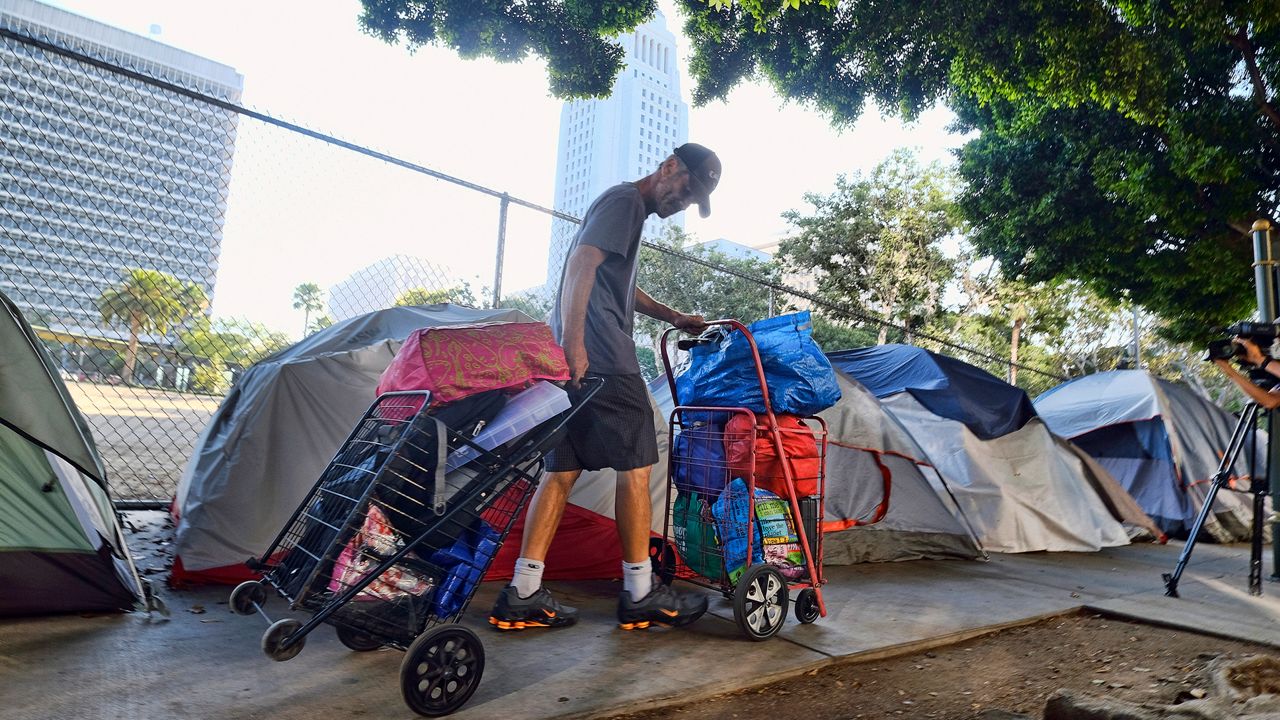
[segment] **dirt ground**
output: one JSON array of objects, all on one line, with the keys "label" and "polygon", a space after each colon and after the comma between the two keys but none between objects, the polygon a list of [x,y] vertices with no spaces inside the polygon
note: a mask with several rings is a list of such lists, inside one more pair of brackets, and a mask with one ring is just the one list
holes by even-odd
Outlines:
[{"label": "dirt ground", "polygon": [[824,667],[797,678],[718,696],[703,701],[617,716],[613,720],[653,720],[676,717],[695,717],[699,720],[728,720],[734,718],[803,718],[807,720],[838,720],[885,717],[995,720],[1008,717],[1006,711],[1040,718],[1047,697],[1059,688],[1139,703],[1173,704],[1213,693],[1205,668],[1214,658],[1235,659],[1274,651],[1254,645],[1083,614],[1057,618],[921,653],[889,659]]},{"label": "dirt ground", "polygon": [[197,438],[214,413],[221,398],[149,388],[115,386],[81,381],[66,383],[72,398],[88,422],[96,444],[107,470],[113,500],[167,500],[171,498]]}]

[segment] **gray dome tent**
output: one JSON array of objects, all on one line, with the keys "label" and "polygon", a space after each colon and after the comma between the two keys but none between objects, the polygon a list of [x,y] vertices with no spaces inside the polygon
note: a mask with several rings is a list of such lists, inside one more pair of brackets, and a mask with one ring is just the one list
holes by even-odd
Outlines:
[{"label": "gray dome tent", "polygon": [[[843,375],[836,377],[843,395],[837,404],[819,414],[828,425],[826,493],[824,500],[824,559],[828,566],[921,559],[974,559],[985,555],[943,478],[923,460],[924,454],[915,441],[864,387]],[[649,383],[664,431],[674,404],[666,379],[661,377]],[[864,524],[885,500],[886,482],[890,493],[882,519],[874,524]],[[665,462],[654,470],[662,475],[660,487],[665,488],[667,471]],[[660,514],[654,522],[663,523]]]},{"label": "gray dome tent", "polygon": [[0,292],[0,588],[0,616],[70,612],[131,610],[144,605],[144,586],[135,569],[107,491],[105,472],[86,424],[57,373],[55,364],[16,306]]},{"label": "gray dome tent", "polygon": [[491,322],[530,322],[528,315],[512,309],[479,310],[448,304],[387,308],[343,321],[255,364],[241,376],[201,434],[179,484],[172,511],[178,520],[172,581],[235,581],[249,576],[243,562],[268,547],[373,400],[379,377],[409,334],[418,328]]},{"label": "gray dome tent", "polygon": [[[1194,392],[1189,386],[1155,377],[1145,370],[1117,370],[1092,374],[1063,383],[1041,394],[1035,401],[1036,410],[1054,432],[1070,439],[1110,472],[1167,534],[1184,537],[1203,504],[1210,480],[1215,473],[1236,423],[1236,417]],[[1218,542],[1244,541],[1251,536],[1252,503],[1247,494],[1227,492],[1219,494],[1204,530]],[[1247,442],[1231,471],[1235,479],[1249,476],[1251,443]],[[1265,468],[1266,433],[1258,430],[1256,468]],[[1238,489],[1247,489],[1247,481]]]},{"label": "gray dome tent", "polygon": [[922,457],[940,472],[985,549],[996,552],[1087,551],[1129,543],[1130,530],[1144,529],[1156,535],[1159,531],[1114,481],[1049,432],[1023,391],[968,363],[915,346],[885,345],[827,353],[837,371],[857,381],[880,400],[883,407],[904,427],[926,455]]}]

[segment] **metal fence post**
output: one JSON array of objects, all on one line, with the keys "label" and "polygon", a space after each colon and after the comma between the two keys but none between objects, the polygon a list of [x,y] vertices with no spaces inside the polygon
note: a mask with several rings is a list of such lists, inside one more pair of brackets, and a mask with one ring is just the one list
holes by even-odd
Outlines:
[{"label": "metal fence post", "polygon": [[502,274],[505,255],[506,227],[510,198],[509,194],[504,192],[501,196],[500,203],[498,234],[495,262],[495,274],[491,307],[496,308],[500,307]]},{"label": "metal fence post", "polygon": [[[1260,322],[1268,323],[1276,321],[1276,272],[1277,262],[1274,256],[1275,249],[1272,241],[1270,221],[1259,219],[1252,224],[1251,230],[1254,252],[1255,288],[1258,307],[1258,318]],[[1269,439],[1267,445],[1267,459],[1265,483],[1255,477],[1251,489],[1254,494],[1254,539],[1257,544],[1263,527],[1261,515],[1264,510],[1264,494],[1271,494],[1274,502],[1280,478],[1280,444]],[[1272,524],[1273,571],[1271,577],[1272,581],[1280,581],[1280,533],[1276,532],[1277,526]],[[1268,437],[1275,433],[1277,428],[1276,411],[1270,410],[1266,412]],[[1255,561],[1251,559],[1251,582],[1256,574],[1261,577],[1260,555]]]}]

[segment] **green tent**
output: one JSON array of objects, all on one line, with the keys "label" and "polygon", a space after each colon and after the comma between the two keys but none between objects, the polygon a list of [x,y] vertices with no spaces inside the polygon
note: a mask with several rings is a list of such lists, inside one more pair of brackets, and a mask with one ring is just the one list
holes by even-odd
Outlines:
[{"label": "green tent", "polygon": [[13,303],[0,292],[0,616],[71,612],[130,610],[144,605],[144,586],[135,569],[107,492],[104,469],[86,424],[57,373],[53,361]]}]

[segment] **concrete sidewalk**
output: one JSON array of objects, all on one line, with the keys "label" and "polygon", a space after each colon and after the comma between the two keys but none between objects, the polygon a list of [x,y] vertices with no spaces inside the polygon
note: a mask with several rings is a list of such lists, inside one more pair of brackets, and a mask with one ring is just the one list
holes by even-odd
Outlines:
[{"label": "concrete sidewalk", "polygon": [[[518,718],[589,717],[705,696],[851,658],[873,658],[936,646],[1080,608],[1280,647],[1280,585],[1267,583],[1261,599],[1247,595],[1248,547],[1200,544],[1180,586],[1182,599],[1164,598],[1160,574],[1171,571],[1181,546],[1136,545],[1093,553],[994,555],[990,562],[930,561],[829,568],[828,617],[803,627],[791,616],[779,637],[759,644],[739,635],[730,604],[716,597],[708,616],[684,630],[622,632],[614,624],[617,583],[552,583],[553,591],[582,612],[579,624],[568,629],[499,634],[484,622],[498,587],[483,586],[465,620],[483,639],[487,660],[483,682],[457,718]],[[173,614],[169,620],[143,615],[38,618],[0,622],[0,715],[11,720],[79,719],[112,720],[187,718],[414,718],[399,696],[399,651],[351,652],[338,643],[330,627],[317,628],[298,657],[280,664],[265,657],[258,646],[266,624],[261,618],[233,616],[225,605],[229,587],[163,592]],[[160,556],[155,539],[134,544],[134,554],[150,554]],[[273,597],[267,611],[283,617],[284,602]]]}]

